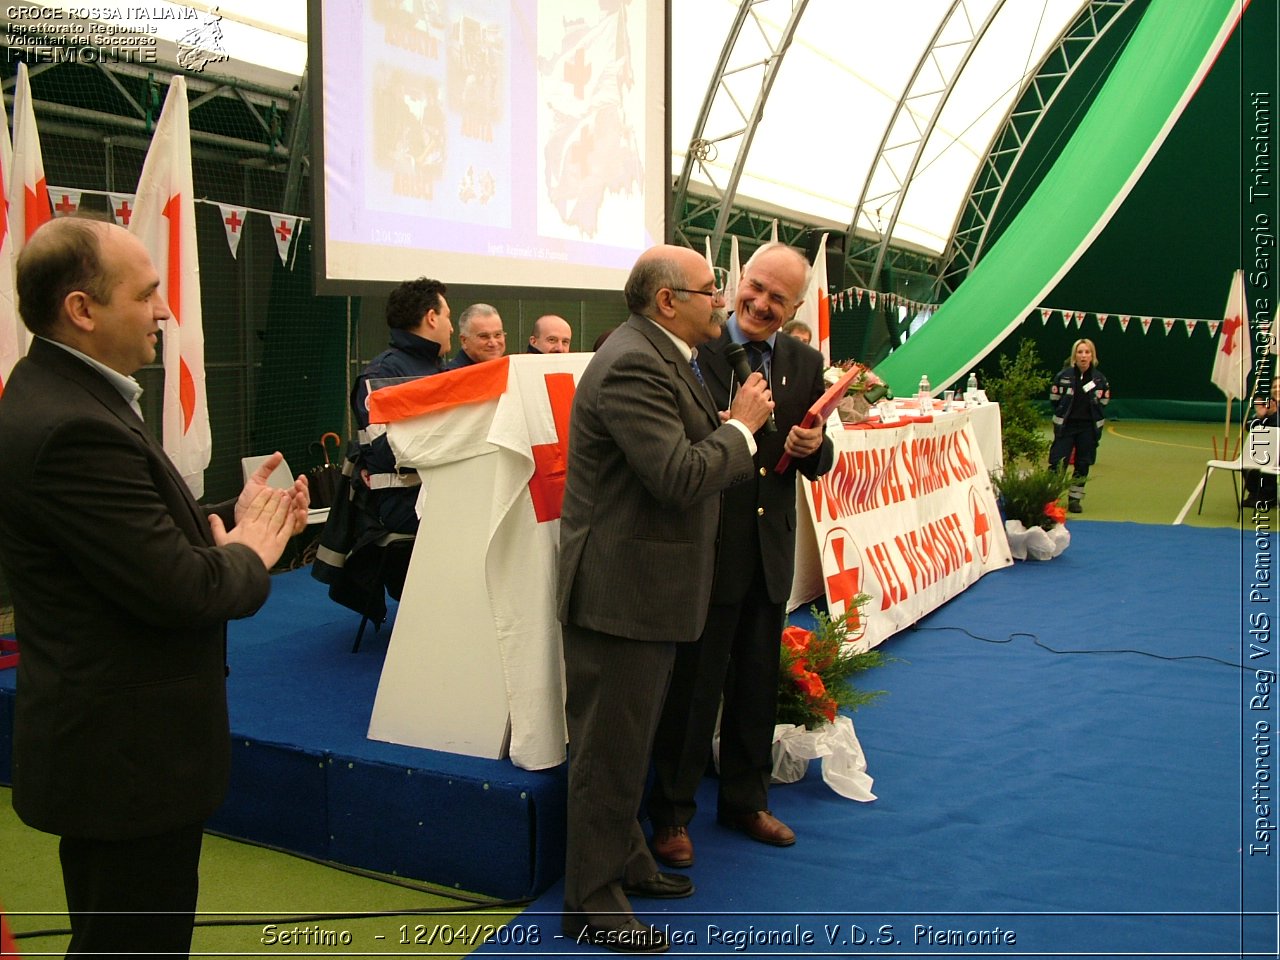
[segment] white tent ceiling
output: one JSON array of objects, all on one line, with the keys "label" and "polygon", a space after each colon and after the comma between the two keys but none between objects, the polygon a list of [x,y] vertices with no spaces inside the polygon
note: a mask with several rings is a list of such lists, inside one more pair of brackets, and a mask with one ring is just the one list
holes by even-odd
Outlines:
[{"label": "white tent ceiling", "polygon": [[[796,219],[842,228],[850,222],[894,111],[941,22],[949,24],[934,55],[923,63],[920,82],[937,92],[914,101],[909,116],[893,128],[882,176],[902,175],[909,168],[917,126],[925,129],[968,40],[993,10],[999,10],[956,82],[934,126],[899,211],[893,239],[934,253],[943,249],[977,166],[1022,84],[1086,3],[1079,0],[808,0],[792,45],[785,56],[752,144],[736,195],[739,202],[788,212]],[[119,10],[117,21],[127,23],[129,11],[145,10],[149,27],[173,41],[189,27],[179,16],[167,21],[154,11],[188,8],[221,17],[223,47],[236,62],[216,68],[219,73],[281,84],[300,75],[306,63],[306,0],[221,0],[217,3],[97,4]],[[672,168],[680,171],[703,100],[739,4],[738,0],[678,0],[672,3]],[[729,66],[768,54],[765,37],[780,30],[797,0],[753,0],[753,13]],[[716,184],[723,185],[735,160],[735,147],[727,143],[709,167]],[[750,105],[760,87],[735,90],[734,97]],[[76,3],[55,0],[49,5],[72,9]],[[713,114],[708,124],[727,120]]]}]

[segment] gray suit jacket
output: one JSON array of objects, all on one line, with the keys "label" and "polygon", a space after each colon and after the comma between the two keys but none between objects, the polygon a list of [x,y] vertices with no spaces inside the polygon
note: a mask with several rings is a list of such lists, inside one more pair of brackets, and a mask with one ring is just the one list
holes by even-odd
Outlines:
[{"label": "gray suit jacket", "polygon": [[[6,384],[0,408],[0,558],[13,597],[20,652],[13,743],[14,808],[26,824],[54,834],[124,840],[202,821],[220,804],[228,782],[230,749],[225,689],[225,623],[257,611],[268,595],[269,577],[259,558],[246,546],[215,547],[205,509],[197,504],[169,459],[119,393],[98,372],[58,347],[37,339]],[[233,503],[218,510],[229,526]]]},{"label": "gray suit jacket", "polygon": [[753,463],[745,439],[735,426],[720,423],[712,399],[670,339],[648,319],[635,315],[613,332],[593,358],[578,383],[571,414],[566,484],[561,517],[557,615],[562,622],[634,640],[692,642],[702,632],[711,591],[720,491],[750,478]]}]

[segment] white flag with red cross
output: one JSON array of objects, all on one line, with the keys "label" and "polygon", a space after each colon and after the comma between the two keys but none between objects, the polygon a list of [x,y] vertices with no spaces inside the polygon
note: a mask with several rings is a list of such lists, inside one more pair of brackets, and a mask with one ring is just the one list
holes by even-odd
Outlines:
[{"label": "white flag with red cross", "polygon": [[163,363],[165,373],[162,434],[164,448],[196,497],[204,495],[204,471],[210,462],[212,446],[205,378],[204,349],[187,92],[184,78],[180,74],[173,78],[144,163],[129,228],[146,246],[160,274],[160,292],[172,312],[163,332]]}]

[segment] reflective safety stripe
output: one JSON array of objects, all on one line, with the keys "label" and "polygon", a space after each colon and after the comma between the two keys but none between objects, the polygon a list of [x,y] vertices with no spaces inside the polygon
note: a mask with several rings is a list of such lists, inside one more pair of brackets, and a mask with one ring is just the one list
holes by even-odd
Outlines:
[{"label": "reflective safety stripe", "polygon": [[346,555],[321,545],[317,546],[316,559],[325,563],[332,567],[340,568],[345,565]]},{"label": "reflective safety stripe", "polygon": [[385,473],[368,475],[368,485],[371,490],[414,487],[420,485],[421,479],[416,473],[408,474]]},{"label": "reflective safety stripe", "polygon": [[387,431],[387,424],[375,423],[377,424],[370,424],[367,428],[358,431],[358,441],[362,446],[366,446],[372,443],[372,441],[385,435]]}]

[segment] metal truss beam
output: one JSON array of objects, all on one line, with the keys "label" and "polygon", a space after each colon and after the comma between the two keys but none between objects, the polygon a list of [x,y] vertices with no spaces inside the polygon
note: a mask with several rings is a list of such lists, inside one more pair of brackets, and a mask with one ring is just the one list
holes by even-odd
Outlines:
[{"label": "metal truss beam", "polygon": [[[124,108],[120,113],[89,108],[64,96],[60,102],[46,97],[34,101],[37,117],[56,118],[109,131],[149,134],[158,118],[163,96],[159,85],[178,73],[187,78],[193,143],[203,143],[233,156],[290,162],[290,150],[284,139],[288,118],[302,102],[301,90],[278,90],[247,82],[218,77],[210,73],[194,74],[156,64],[141,65],[102,59],[91,62],[69,61],[31,65],[29,72],[33,82],[43,74],[57,72],[59,88],[74,85],[97,89],[119,99]],[[225,111],[230,108],[243,118],[243,127],[261,131],[257,140],[216,133],[216,126],[226,126]],[[21,50],[0,42],[10,62],[21,56]],[[204,108],[223,112],[216,122],[204,122]],[[13,78],[4,83],[5,93],[12,99]]]},{"label": "metal truss beam", "polygon": [[[845,236],[846,272],[858,278],[863,286],[875,290],[901,209],[903,200],[919,166],[931,134],[957,82],[983,35],[1007,0],[996,0],[981,24],[975,28],[968,7],[968,0],[953,0],[915,68],[885,130],[875,160],[869,170]],[[869,274],[859,267],[869,259],[872,265]],[[944,52],[951,55],[950,64],[941,57]]]},{"label": "metal truss beam", "polygon": [[975,173],[939,261],[938,273],[934,279],[934,299],[954,289],[977,264],[990,238],[990,228],[1012,176],[1042,121],[1076,70],[1134,0],[1088,0],[1086,6],[1045,54],[1016,98]]},{"label": "metal truss beam", "polygon": [[[709,232],[715,257],[733,216],[733,204],[752,141],[780,66],[809,0],[742,0],[721,52],[700,111],[673,194],[673,216],[679,217],[672,230],[675,241],[693,246],[688,229],[693,221],[713,216],[714,223]],[[734,155],[730,174],[722,186],[712,166],[723,150]],[[692,198],[689,193],[689,183],[695,172],[710,184],[711,198]],[[769,15],[774,10],[787,12],[781,32],[771,25],[785,18]],[[757,32],[767,54],[762,58],[755,56]],[[745,104],[754,85],[756,92],[750,107]]]}]

